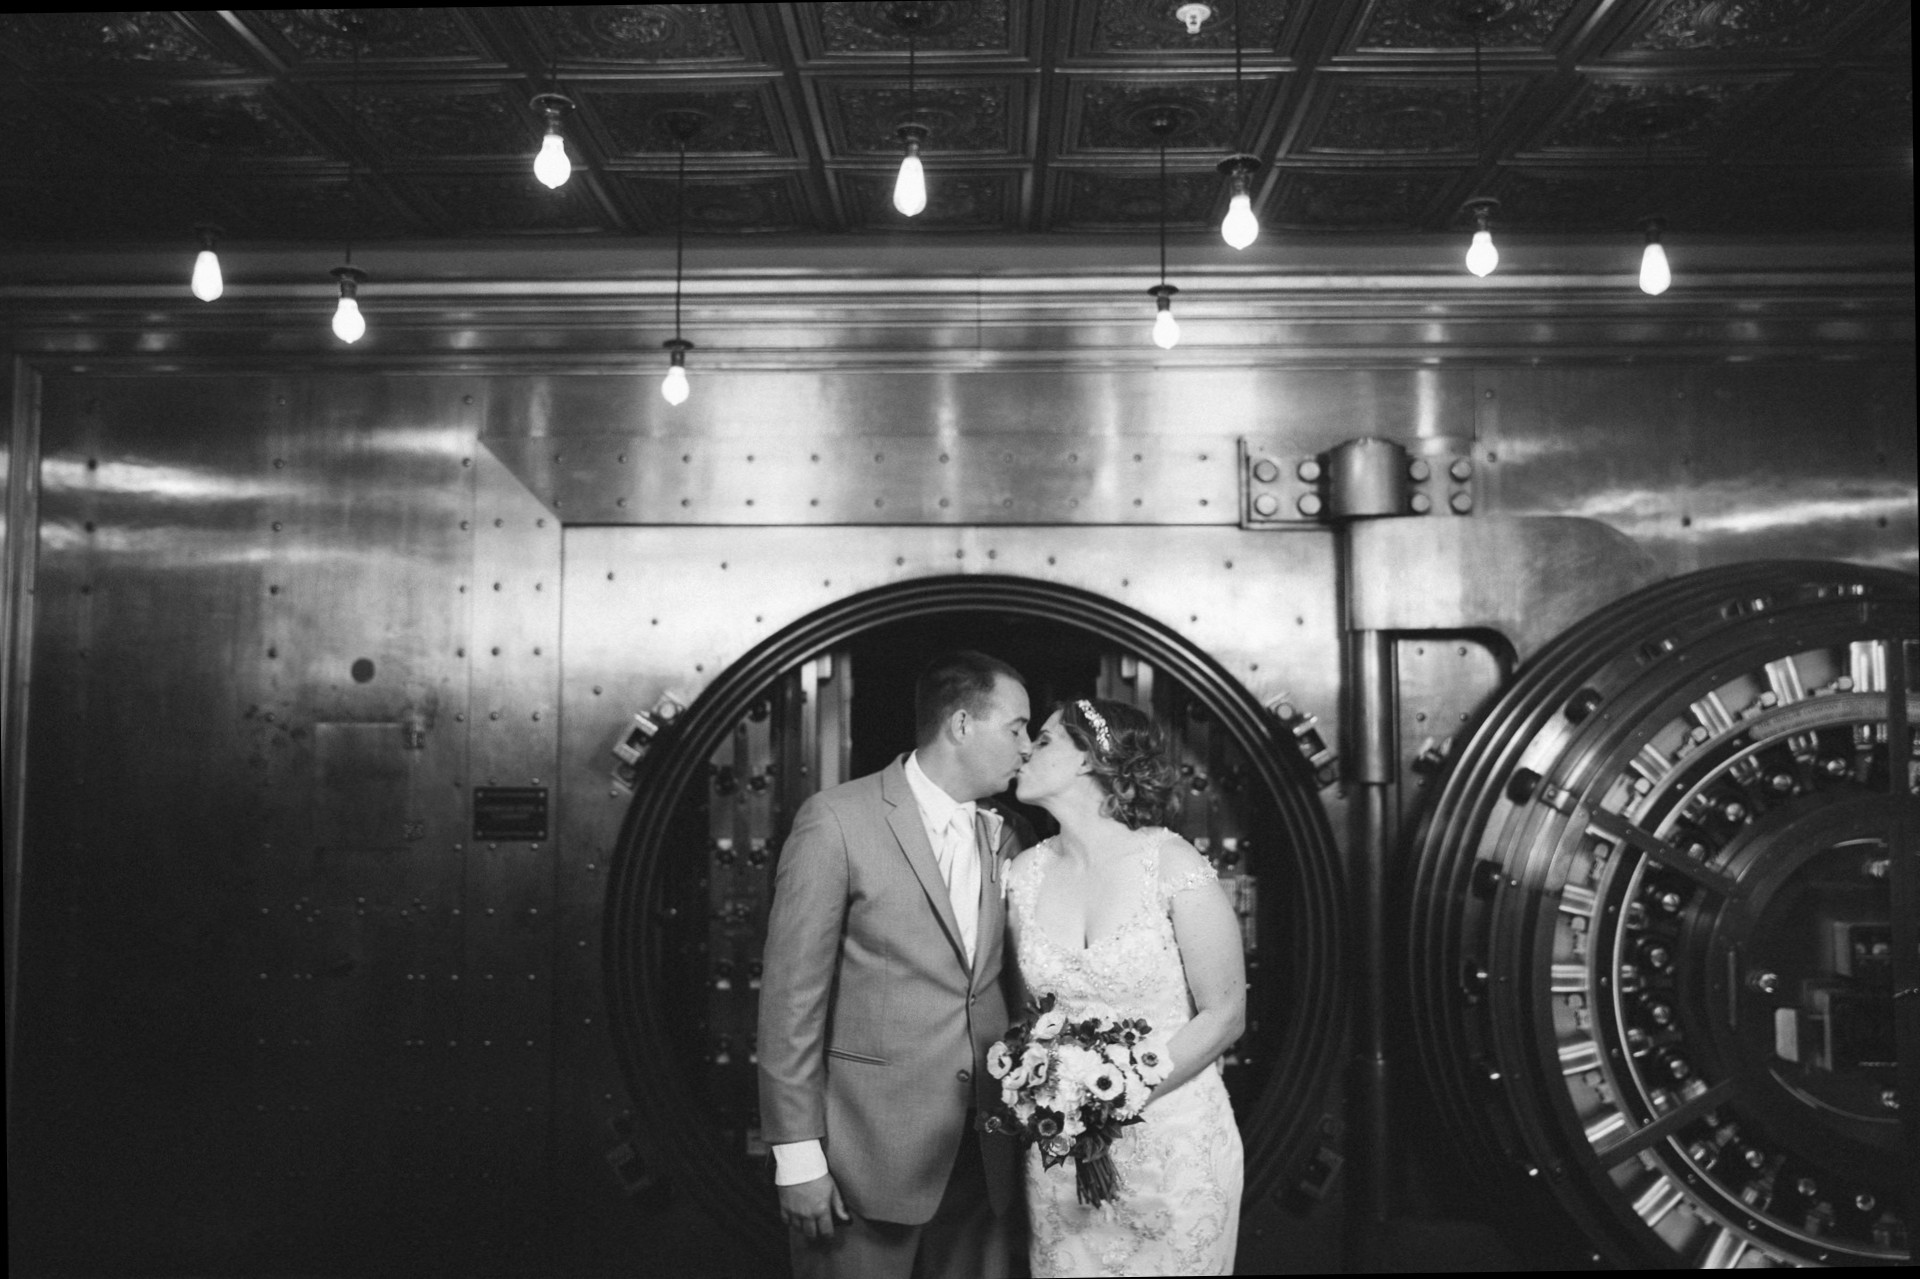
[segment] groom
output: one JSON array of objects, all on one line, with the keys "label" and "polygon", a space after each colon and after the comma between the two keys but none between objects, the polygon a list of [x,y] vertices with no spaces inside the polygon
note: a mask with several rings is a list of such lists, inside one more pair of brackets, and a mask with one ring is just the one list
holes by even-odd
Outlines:
[{"label": "groom", "polygon": [[1010,831],[974,802],[1002,791],[1030,752],[1028,695],[1018,674],[1003,661],[965,650],[936,658],[915,685],[916,749],[880,772],[819,793],[802,804],[780,857],[766,945],[757,1042],[763,1134],[774,1150],[780,1211],[789,1228],[795,1279],[996,1279],[1007,1274],[1017,1152],[1010,1139],[977,1133],[973,1113],[993,1094],[983,1055],[1009,1023],[1000,983],[1005,926],[1004,859],[1018,849]]}]

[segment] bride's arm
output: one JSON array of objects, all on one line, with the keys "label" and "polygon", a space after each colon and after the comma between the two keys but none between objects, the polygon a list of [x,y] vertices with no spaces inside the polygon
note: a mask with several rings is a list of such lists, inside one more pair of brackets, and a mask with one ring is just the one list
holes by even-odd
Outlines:
[{"label": "bride's arm", "polygon": [[[1173,1070],[1152,1092],[1150,1102],[1174,1090],[1208,1066],[1241,1036],[1245,1027],[1246,986],[1241,924],[1218,880],[1208,878],[1171,898],[1173,928],[1196,1012],[1166,1046]],[[1167,848],[1164,879],[1175,884],[1207,864],[1203,857],[1182,844]]]}]

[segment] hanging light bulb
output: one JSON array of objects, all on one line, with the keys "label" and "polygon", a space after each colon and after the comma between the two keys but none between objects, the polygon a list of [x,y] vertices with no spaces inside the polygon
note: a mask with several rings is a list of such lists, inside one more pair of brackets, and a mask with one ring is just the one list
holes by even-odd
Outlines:
[{"label": "hanging light bulb", "polygon": [[1157,299],[1157,310],[1152,329],[1153,341],[1162,349],[1171,350],[1178,344],[1180,337],[1180,325],[1171,310],[1171,296],[1178,292],[1178,287],[1162,283],[1149,289],[1149,294]]},{"label": "hanging light bulb", "polygon": [[1226,243],[1237,250],[1247,248],[1258,238],[1259,224],[1251,206],[1250,177],[1261,165],[1255,156],[1242,154],[1230,157],[1219,164],[1219,170],[1229,178],[1230,186],[1229,208],[1221,226],[1222,236]]},{"label": "hanging light bulb", "polygon": [[333,268],[332,275],[339,283],[339,300],[332,321],[332,330],[339,339],[350,344],[358,341],[366,333],[366,322],[357,302],[357,285],[367,277],[365,272],[349,265]]},{"label": "hanging light bulb", "polygon": [[670,353],[670,365],[661,385],[661,394],[670,405],[678,406],[688,399],[690,392],[689,380],[684,366],[686,353],[692,349],[694,344],[679,338],[667,340],[663,345]]},{"label": "hanging light bulb", "polygon": [[532,105],[545,113],[546,129],[540,150],[534,159],[533,168],[536,178],[549,189],[557,189],[568,181],[573,171],[573,166],[567,154],[560,120],[563,113],[573,109],[574,104],[569,98],[557,93],[542,93],[532,98]]},{"label": "hanging light bulb", "polygon": [[1499,263],[1499,254],[1492,237],[1490,227],[1492,211],[1497,207],[1497,201],[1490,199],[1478,199],[1468,203],[1467,208],[1474,215],[1476,228],[1465,258],[1466,267],[1477,277],[1487,277]]},{"label": "hanging light bulb", "polygon": [[1665,225],[1663,219],[1653,217],[1645,220],[1646,241],[1639,274],[1639,286],[1644,293],[1655,296],[1662,294],[1670,287],[1672,279],[1670,265],[1660,237]]},{"label": "hanging light bulb", "polygon": [[905,216],[916,216],[925,209],[927,202],[927,191],[923,164],[919,154],[920,142],[927,134],[925,127],[915,124],[900,125],[896,132],[905,144],[905,154],[899,169],[892,199],[897,210]]},{"label": "hanging light bulb", "polygon": [[191,276],[191,290],[194,296],[205,303],[221,298],[224,290],[222,270],[214,247],[218,229],[207,224],[195,227],[201,246],[196,257]]}]

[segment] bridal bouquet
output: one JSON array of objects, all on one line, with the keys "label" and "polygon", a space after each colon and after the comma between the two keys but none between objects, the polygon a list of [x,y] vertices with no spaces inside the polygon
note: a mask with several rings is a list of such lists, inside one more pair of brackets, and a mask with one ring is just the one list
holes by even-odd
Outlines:
[{"label": "bridal bouquet", "polygon": [[987,1070],[1000,1084],[1000,1102],[981,1118],[985,1131],[1008,1133],[1040,1150],[1045,1169],[1073,1158],[1079,1202],[1094,1208],[1117,1197],[1118,1181],[1109,1151],[1125,1126],[1139,1121],[1151,1089],[1165,1078],[1171,1068],[1162,1049],[1148,1041],[1152,1029],[1144,1019],[1121,1017],[1105,1005],[1089,1004],[1070,1014],[1058,1006],[1053,992],[1048,992],[987,1051]]}]

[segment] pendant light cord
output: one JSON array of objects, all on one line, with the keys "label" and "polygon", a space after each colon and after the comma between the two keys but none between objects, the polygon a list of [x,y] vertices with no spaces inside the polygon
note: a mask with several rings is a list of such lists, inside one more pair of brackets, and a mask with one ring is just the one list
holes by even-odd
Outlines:
[{"label": "pendant light cord", "polygon": [[1242,37],[1241,4],[1236,3],[1234,7],[1234,77],[1236,121],[1237,134],[1236,145],[1245,139],[1246,117],[1242,87],[1243,43]]},{"label": "pendant light cord", "polygon": [[1163,136],[1159,150],[1159,237],[1160,283],[1164,286],[1166,282],[1167,200],[1166,145]]},{"label": "pendant light cord", "polygon": [[[360,186],[356,180],[357,165],[351,150],[348,159],[349,232],[344,258],[345,265],[351,266],[354,241],[361,230],[361,201]],[[360,32],[354,31],[352,35],[349,111],[349,133],[357,148],[361,141],[359,123],[359,92],[361,45]]]},{"label": "pendant light cord", "polygon": [[687,149],[686,142],[681,140],[679,150],[676,185],[676,283],[674,300],[675,304],[675,340],[681,340],[681,300],[684,254],[684,192]]},{"label": "pendant light cord", "polygon": [[1474,78],[1474,116],[1476,147],[1475,164],[1479,166],[1485,162],[1485,149],[1483,115],[1482,48],[1480,27],[1476,22],[1473,31]]}]

